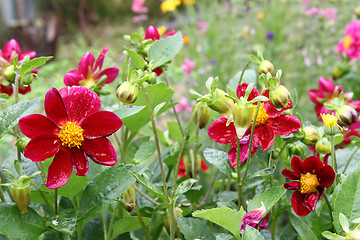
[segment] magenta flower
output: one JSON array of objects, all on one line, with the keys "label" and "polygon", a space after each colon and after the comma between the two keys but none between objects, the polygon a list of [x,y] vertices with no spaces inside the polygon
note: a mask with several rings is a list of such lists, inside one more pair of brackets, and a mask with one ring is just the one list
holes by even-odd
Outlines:
[{"label": "magenta flower", "polygon": [[335,8],[327,8],[325,9],[320,11],[320,15],[324,16],[327,20],[337,21],[337,9]]},{"label": "magenta flower", "polygon": [[68,88],[64,88],[59,91],[53,88],[48,91],[45,97],[45,102],[44,106],[47,117],[39,114],[34,114],[26,116],[20,119],[19,126],[22,132],[31,139],[25,148],[24,152],[24,156],[35,162],[39,162],[54,156],[54,158],[48,170],[47,180],[45,184],[47,187],[53,189],[58,188],[66,184],[70,177],[74,168],[76,175],[82,176],[87,175],[89,166],[88,157],[98,164],[109,166],[115,165],[117,161],[116,153],[111,143],[106,137],[117,131],[122,125],[121,119],[113,113],[108,111],[100,111],[101,102],[97,95],[92,91],[84,87],[78,86],[72,86],[69,91]]},{"label": "magenta flower", "polygon": [[199,34],[201,35],[205,33],[205,31],[206,33],[208,29],[210,25],[210,24],[206,22],[198,21],[197,24],[200,29],[199,30]]},{"label": "magenta flower", "polygon": [[315,210],[316,205],[317,201],[321,199],[325,191],[325,188],[329,188],[333,183],[335,179],[335,172],[331,166],[326,164],[323,164],[319,158],[315,156],[311,156],[302,161],[298,156],[294,156],[291,161],[291,166],[293,170],[285,169],[282,171],[282,175],[289,179],[294,181],[292,181],[284,184],[284,188],[288,190],[296,190],[292,195],[291,202],[293,208],[296,214],[300,216],[304,216]]},{"label": "magenta flower", "polygon": [[[252,156],[256,151],[259,144],[264,151],[271,147],[275,139],[275,135],[287,135],[295,132],[300,129],[301,125],[300,121],[295,116],[283,114],[284,110],[292,108],[292,102],[291,100],[286,108],[278,109],[273,106],[269,100],[268,102],[262,103],[256,120],[253,140],[252,151],[251,150]],[[237,137],[236,130],[233,123],[230,123],[227,127],[227,118],[223,117],[220,117],[212,123],[208,129],[209,136],[215,141],[224,144],[232,143],[232,146],[229,152],[229,159],[230,163],[233,167],[237,167],[237,154],[236,147]],[[246,161],[249,149],[249,141],[252,124],[240,140],[240,163]],[[247,83],[237,86],[237,96],[240,97],[245,95],[245,91],[248,85]],[[254,97],[258,96],[260,92],[254,88],[251,93],[248,100],[252,100]],[[265,91],[264,95],[268,97],[269,91]],[[253,105],[253,110],[255,111],[258,105]]]},{"label": "magenta flower", "polygon": [[352,60],[356,60],[360,59],[360,21],[353,21],[347,25],[344,32],[344,37],[337,45],[335,49],[339,54],[343,54],[347,56]]},{"label": "magenta flower", "polygon": [[[2,50],[0,48],[0,93],[5,93],[9,95],[9,96],[12,95],[13,91],[12,85],[3,78],[2,74],[6,69],[8,67],[13,64],[14,57],[15,58],[18,54],[18,65],[20,65],[25,56],[29,56],[31,60],[32,59],[36,56],[36,52],[32,51],[24,51],[22,52],[19,44],[16,40],[12,39],[11,38],[4,46]],[[20,81],[19,92],[19,93],[24,94],[32,90],[30,86],[23,85]],[[38,70],[34,69],[32,73],[36,74]]]},{"label": "magenta flower", "polygon": [[305,12],[305,15],[316,15],[320,13],[320,10],[318,8],[314,7],[313,7],[309,9]]},{"label": "magenta flower", "polygon": [[109,48],[105,47],[100,54],[96,62],[93,54],[87,51],[82,57],[78,65],[78,70],[72,70],[67,73],[64,78],[64,82],[66,86],[83,86],[87,88],[93,88],[103,76],[106,76],[106,80],[100,85],[112,83],[118,74],[120,70],[116,67],[108,68],[102,70],[102,68],[105,56]]},{"label": "magenta flower", "polygon": [[191,75],[191,71],[195,68],[195,62],[190,60],[186,58],[184,59],[184,63],[181,67],[181,68],[184,72],[185,76],[188,77]]},{"label": "magenta flower", "polygon": [[184,97],[183,96],[180,100],[180,101],[175,107],[175,111],[178,112],[192,112],[192,107],[188,105],[187,99]]},{"label": "magenta flower", "polygon": [[140,14],[147,13],[149,11],[148,7],[143,6],[145,2],[145,0],[133,0],[132,3],[131,10],[135,13]]},{"label": "magenta flower", "polygon": [[268,213],[264,218],[264,213],[265,215],[266,211],[265,207],[262,202],[262,207],[249,212],[243,217],[241,221],[242,225],[241,226],[240,233],[241,235],[246,228],[246,226],[250,226],[254,228],[258,228],[260,230],[259,231],[263,229],[268,227],[268,223],[269,217]]}]

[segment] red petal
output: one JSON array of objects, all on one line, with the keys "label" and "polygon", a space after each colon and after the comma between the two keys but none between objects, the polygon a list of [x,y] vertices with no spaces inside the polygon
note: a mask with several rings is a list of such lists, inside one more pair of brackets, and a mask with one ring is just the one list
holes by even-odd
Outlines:
[{"label": "red petal", "polygon": [[288,190],[299,190],[300,188],[300,183],[298,182],[287,182],[289,183],[284,183],[284,188]]},{"label": "red petal", "polygon": [[288,169],[283,169],[282,171],[282,175],[287,178],[291,180],[299,180],[300,178],[300,174],[296,173],[295,172]]},{"label": "red petal", "polygon": [[311,101],[316,104],[321,104],[322,106],[322,104],[319,100],[324,98],[322,94],[320,94],[319,90],[315,89],[310,89],[312,90],[309,90],[308,94]]},{"label": "red petal", "polygon": [[25,94],[31,91],[31,86],[29,85],[30,86],[26,86],[21,83],[20,82],[19,89],[19,93],[21,94]]},{"label": "red petal", "polygon": [[317,172],[318,181],[319,181],[321,187],[325,188],[329,188],[333,183],[335,179],[335,174],[336,176],[334,169],[329,165],[325,165],[318,171]]},{"label": "red petal", "polygon": [[9,61],[13,51],[15,51],[17,55],[18,54],[22,51],[21,50],[19,43],[16,40],[12,39],[11,39],[4,45],[2,53],[3,54],[3,58]]},{"label": "red petal", "polygon": [[111,166],[116,164],[117,160],[116,152],[111,143],[107,138],[103,137],[104,138],[90,139],[85,139],[82,145],[83,150],[84,150],[89,157],[95,162],[99,164],[104,165]]},{"label": "red petal", "polygon": [[301,125],[301,123],[299,119],[294,116],[290,115],[283,114],[276,118],[270,118],[266,124],[267,126],[271,127],[274,131],[276,135],[287,135],[295,132],[300,129]]},{"label": "red petal", "polygon": [[256,128],[254,135],[258,136],[258,137],[260,141],[260,145],[263,151],[264,151],[270,148],[274,142],[275,138],[275,134],[274,131],[265,124],[263,126]]},{"label": "red petal", "polygon": [[81,75],[77,70],[70,70],[64,77],[64,84],[67,86],[75,86],[73,85],[79,86],[79,81],[84,79]]},{"label": "red petal", "polygon": [[319,158],[315,156],[310,156],[304,160],[302,165],[305,173],[310,172],[308,173],[316,174],[323,166],[323,164]]},{"label": "red petal", "polygon": [[109,68],[105,69],[104,70],[100,72],[99,76],[97,78],[99,81],[104,74],[105,76],[106,74],[107,78],[104,83],[104,84],[108,84],[114,81],[117,76],[118,76],[119,70],[118,68],[114,67],[113,68]]},{"label": "red petal", "polygon": [[72,173],[72,159],[71,161],[72,155],[71,150],[67,148],[61,148],[60,150],[55,156],[48,170],[48,174],[47,179],[45,186],[46,186],[51,189],[55,189],[61,187],[67,183]]},{"label": "red petal", "polygon": [[25,148],[24,152],[24,156],[30,159],[35,162],[44,161],[44,160],[53,156],[58,152],[61,147],[61,145],[60,141],[57,137],[56,135],[40,135],[31,140],[30,141]]},{"label": "red petal", "polygon": [[204,161],[201,161],[201,167],[204,172],[206,172],[208,169],[209,168]]},{"label": "red petal", "polygon": [[208,135],[215,141],[224,144],[235,142],[237,141],[237,136],[235,128],[233,122],[232,122],[227,126],[226,127],[226,123],[228,119],[224,117],[220,117],[212,123],[208,129]]},{"label": "red petal", "polygon": [[305,201],[305,195],[301,194],[299,191],[295,191],[292,195],[291,202],[293,208],[296,214],[300,216],[304,216],[308,215],[311,211],[309,210],[307,205]]},{"label": "red petal", "polygon": [[304,171],[303,166],[303,162],[301,158],[297,156],[294,156],[291,161],[291,166],[294,172],[299,173],[307,173],[305,172]]},{"label": "red petal", "polygon": [[[228,154],[229,161],[232,167],[236,168],[237,166],[237,153],[236,144],[235,147],[231,148]],[[246,161],[248,156],[249,144],[240,144],[240,163],[242,163]],[[252,156],[253,156],[257,149],[257,147],[254,152],[254,147],[253,150]]]},{"label": "red petal", "polygon": [[61,126],[67,122],[67,112],[61,97],[59,93],[56,88],[51,88],[47,93],[45,97],[45,104],[44,104],[47,117],[53,122],[59,126]]},{"label": "red petal", "polygon": [[44,134],[57,135],[58,131],[58,127],[51,121],[46,117],[42,115],[38,114],[33,114],[24,117],[19,120],[19,127],[23,134],[32,139],[33,138],[40,135]]},{"label": "red petal", "polygon": [[305,195],[305,200],[310,211],[314,211],[316,206],[318,195],[317,197],[317,193],[313,193],[309,195]]},{"label": "red petal", "polygon": [[72,164],[74,167],[74,168],[76,175],[80,176],[84,176],[87,175],[89,167],[89,163],[86,155],[84,151],[75,147],[71,149],[72,153]]},{"label": "red petal", "polygon": [[104,58],[109,48],[109,47],[106,46],[102,51],[99,56],[97,60],[96,61],[94,68],[94,70],[100,69],[99,70],[102,68],[104,60]]},{"label": "red petal", "polygon": [[122,122],[120,118],[115,114],[111,112],[107,111],[101,111],[96,113],[95,113],[86,118],[82,123],[81,126],[84,131],[83,133],[84,137],[91,139],[99,137],[102,137],[107,136],[115,132],[122,126]]},{"label": "red petal", "polygon": [[74,86],[70,88],[69,97],[69,104],[68,115],[69,121],[75,122],[80,125],[84,119],[85,119],[89,116],[99,111],[101,106],[101,102],[98,96],[92,91],[84,87],[78,86]]},{"label": "red petal", "polygon": [[284,107],[280,109],[279,109],[272,105],[270,101],[269,101],[264,104],[264,109],[265,109],[267,114],[268,114],[270,118],[274,118],[278,117],[283,114],[284,111],[293,107],[293,104],[291,99],[286,108]]},{"label": "red petal", "polygon": [[335,85],[334,84],[331,80],[321,77],[319,79],[319,90],[321,93],[322,91],[325,96],[325,93],[330,96],[331,96],[335,89]]},{"label": "red petal", "polygon": [[[236,90],[237,94],[238,99],[239,98],[245,96],[246,88],[247,88],[249,84],[247,83],[242,83],[240,86],[239,84]],[[255,88],[253,88],[251,93],[250,94],[248,99],[247,100],[249,101],[258,96],[259,95],[259,91]]]},{"label": "red petal", "polygon": [[19,60],[24,60],[22,59],[26,56],[29,56],[31,60],[32,59],[35,57],[36,57],[36,52],[34,51],[28,50],[26,51],[25,51],[19,54]]},{"label": "red petal", "polygon": [[86,52],[82,57],[78,65],[78,72],[84,77],[82,78],[87,78],[88,76],[89,67],[91,69],[93,69],[93,64],[94,66],[95,59],[92,53],[88,52]]}]

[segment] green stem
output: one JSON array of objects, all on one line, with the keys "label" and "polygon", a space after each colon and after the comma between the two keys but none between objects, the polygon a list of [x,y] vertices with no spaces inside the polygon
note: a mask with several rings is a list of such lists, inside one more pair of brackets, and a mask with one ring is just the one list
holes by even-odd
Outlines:
[{"label": "green stem", "polygon": [[198,207],[199,207],[205,204],[205,203],[207,199],[210,194],[216,180],[217,176],[219,172],[219,171],[218,169],[214,176],[210,184],[210,186],[206,194],[203,199],[202,199],[198,205]]},{"label": "green stem", "polygon": [[328,198],[326,194],[323,195],[325,200],[326,204],[328,207],[331,219],[332,224],[334,224],[333,214],[333,210],[330,203]]},{"label": "green stem", "polygon": [[161,204],[160,203],[156,201],[147,195],[143,192],[134,184],[133,185],[135,189],[136,190],[144,197],[149,201],[154,204],[157,205]]},{"label": "green stem", "polygon": [[249,65],[252,61],[250,60],[245,66],[241,74],[238,85],[240,85],[242,81],[244,74],[245,71]]},{"label": "green stem", "polygon": [[[5,187],[6,191],[7,191],[8,195],[10,198],[12,202],[16,202],[15,201],[12,195],[9,187]],[[6,182],[4,177],[1,171],[0,172],[0,182],[6,183],[4,182]]]},{"label": "green stem", "polygon": [[48,207],[52,214],[55,214],[55,212],[53,208],[46,198],[43,193],[40,189],[32,179],[30,179],[30,182],[35,188],[39,193],[41,197],[44,201],[47,207]]},{"label": "green stem", "polygon": [[237,152],[237,178],[236,180],[238,188],[238,205],[239,211],[242,205],[242,183],[241,178],[240,155],[240,141],[238,137],[237,138],[237,144],[236,148]]},{"label": "green stem", "polygon": [[109,239],[112,239],[112,234],[114,222],[118,207],[119,207],[120,203],[121,202],[117,202],[113,211],[112,216],[110,221],[107,235]]},{"label": "green stem", "polygon": [[55,189],[54,204],[55,208],[54,206],[55,211],[55,215],[58,215],[58,189]]},{"label": "green stem", "polygon": [[270,211],[272,212],[271,216],[272,214],[272,220],[271,235],[271,239],[274,240],[275,240],[276,232],[276,227],[275,214],[275,210],[274,208]]},{"label": "green stem", "polygon": [[15,79],[15,83],[14,98],[15,101],[13,102],[16,104],[18,103],[19,87],[20,83],[19,80],[20,82],[20,77],[19,72],[16,72]]},{"label": "green stem", "polygon": [[355,155],[358,150],[359,150],[359,147],[355,146],[353,152],[347,162],[342,173],[344,174],[346,171],[351,161]]},{"label": "green stem", "polygon": [[[0,185],[0,200],[3,202],[5,202],[5,199],[2,191],[2,187]],[[0,182],[1,184],[1,180]]]},{"label": "green stem", "polygon": [[141,224],[143,230],[145,234],[147,240],[151,240],[151,239],[148,228],[147,227],[144,222],[138,207],[136,204],[132,204],[131,206],[133,206],[134,210],[135,210],[139,220]]},{"label": "green stem", "polygon": [[[332,167],[334,168],[336,175],[338,175],[337,166],[336,158],[335,154],[335,150],[334,137],[333,135],[330,136],[331,146],[331,151],[332,163]],[[337,176],[335,179],[335,184],[337,184]]]}]

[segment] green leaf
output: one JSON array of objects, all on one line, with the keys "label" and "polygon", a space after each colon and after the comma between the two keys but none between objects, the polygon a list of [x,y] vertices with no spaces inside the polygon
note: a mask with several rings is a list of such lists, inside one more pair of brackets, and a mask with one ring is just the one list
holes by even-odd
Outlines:
[{"label": "green leaf", "polygon": [[40,102],[40,98],[37,98],[32,100],[20,102],[11,106],[10,106],[1,114],[0,115],[0,138],[4,136],[9,130],[17,124],[20,119],[21,118],[31,113],[38,107],[38,103]]},{"label": "green leaf", "polygon": [[241,221],[244,216],[246,213],[242,208],[238,211],[227,207],[222,205],[221,204],[219,208],[215,208],[203,210],[198,210],[193,212],[193,216],[196,217],[202,218],[217,224],[222,227],[230,231],[233,235],[239,239],[241,239],[240,236]]},{"label": "green leaf", "polygon": [[109,203],[113,199],[120,197],[122,193],[128,189],[131,185],[135,183],[135,179],[129,171],[132,167],[128,165],[119,164],[108,168],[97,175],[91,183],[86,187],[84,191],[80,202],[79,213],[80,218],[86,218],[84,217],[95,215],[101,208]]},{"label": "green leaf", "polygon": [[[114,229],[113,232],[112,237],[114,238],[119,235],[127,232],[136,230],[140,228],[141,228],[141,224],[139,221],[138,217],[134,216],[130,216],[120,219],[114,223],[113,228]],[[142,217],[143,220],[146,226],[148,226],[151,220],[151,219],[146,217]]]},{"label": "green leaf", "polygon": [[63,212],[59,215],[49,217],[46,222],[46,226],[52,228],[58,232],[63,233],[68,235],[72,235],[75,231],[76,223],[77,222],[76,213],[71,211],[65,211],[67,212]]},{"label": "green leaf", "polygon": [[274,166],[267,168],[265,168],[256,172],[250,176],[249,177],[251,178],[256,177],[260,177],[261,175],[261,177],[270,175],[271,174],[275,171],[276,167],[275,164]]},{"label": "green leaf", "polygon": [[54,57],[51,56],[49,57],[41,57],[35,58],[26,62],[23,62],[20,67],[20,75],[22,78],[27,74],[31,72],[33,70],[43,65],[49,60]]},{"label": "green leaf", "polygon": [[86,176],[77,176],[77,175],[73,173],[70,178],[66,185],[58,189],[59,196],[60,195],[71,199],[72,198],[80,192],[88,183],[88,177]]},{"label": "green leaf", "polygon": [[130,49],[125,47],[125,48],[128,53],[129,57],[131,57],[131,65],[135,66],[134,67],[134,68],[139,69],[144,69],[146,63],[144,59],[136,52]]},{"label": "green leaf", "polygon": [[198,180],[196,179],[188,179],[180,183],[176,190],[175,194],[178,196],[185,193],[190,190],[194,183],[198,182]]},{"label": "green leaf", "polygon": [[[335,201],[334,208],[334,226],[337,233],[341,233],[342,229],[339,218],[340,213],[344,214],[347,219],[351,222],[355,219],[360,217],[360,167],[357,167],[353,172],[348,175],[346,179],[341,186],[337,194],[335,200],[333,197],[333,201]],[[350,223],[350,228],[352,228],[354,224]]]},{"label": "green leaf", "polygon": [[216,167],[224,174],[229,177],[233,177],[231,175],[234,171],[231,166],[228,159],[228,154],[225,152],[215,149],[206,148],[203,153],[204,157],[209,163],[214,165]]},{"label": "green leaf", "polygon": [[340,236],[335,234],[328,231],[324,231],[323,233],[322,231],[322,236],[327,239],[332,240],[345,240],[345,237]]},{"label": "green leaf", "polygon": [[146,178],[140,175],[135,173],[135,172],[130,171],[131,174],[135,177],[137,182],[141,184],[141,185],[147,189],[150,194],[150,195],[159,197],[164,201],[166,200],[165,196],[162,190],[159,189],[156,185],[151,182]]},{"label": "green leaf", "polygon": [[192,240],[196,239],[207,240],[216,240],[215,236],[213,235],[212,231],[209,226],[208,227],[205,223],[198,219],[189,218],[181,217],[177,217],[177,219],[180,230],[184,235],[186,240]]},{"label": "green leaf", "polygon": [[248,212],[249,212],[262,207],[261,201],[262,202],[263,202],[265,206],[267,212],[272,208],[277,201],[279,201],[281,197],[285,194],[286,190],[283,186],[279,186],[277,187],[271,188],[257,195],[251,200],[249,201],[248,208]]},{"label": "green leaf", "polygon": [[[251,83],[255,84],[254,85],[254,86],[256,85],[257,77],[257,73],[252,69],[246,69],[244,73],[242,82]],[[227,85],[227,88],[231,88],[235,90],[236,90],[239,83],[240,77],[241,77],[242,71],[239,71],[239,72],[235,74],[235,76],[230,79]]]},{"label": "green leaf", "polygon": [[154,141],[147,141],[142,144],[136,152],[135,155],[135,160],[139,162],[143,162],[147,160],[153,155],[156,150],[156,146]]},{"label": "green leaf", "polygon": [[21,214],[21,213],[15,204],[5,203],[0,203],[0,232],[10,238],[20,239],[25,240],[32,240],[37,239],[43,233],[48,230],[45,226],[45,220],[39,215],[30,207],[29,210],[26,214]]},{"label": "green leaf", "polygon": [[161,103],[156,106],[155,107],[153,111],[153,112],[155,119],[158,115],[160,111],[166,104],[166,102],[163,102]]},{"label": "green leaf", "polygon": [[182,142],[183,136],[180,128],[178,122],[174,121],[170,121],[168,122],[167,123],[168,129],[170,137],[171,137],[180,143]]},{"label": "green leaf", "polygon": [[124,118],[128,117],[137,113],[147,107],[145,106],[132,106],[126,105],[122,107],[114,112],[115,113],[123,120]]},{"label": "green leaf", "polygon": [[313,231],[310,226],[305,223],[302,219],[297,216],[293,215],[294,214],[289,213],[291,223],[297,232],[300,238],[305,240],[316,240],[318,239]]},{"label": "green leaf", "polygon": [[255,240],[253,239],[260,240],[265,240],[265,239],[260,233],[258,230],[253,228],[249,226],[248,225],[243,233],[242,238],[242,240]]},{"label": "green leaf", "polygon": [[349,228],[349,223],[345,215],[341,213],[340,212],[339,217],[340,224],[342,228],[345,232],[349,232],[350,231]]},{"label": "green leaf", "polygon": [[183,45],[183,40],[181,32],[177,32],[175,35],[164,38],[154,42],[150,47],[148,57],[153,69],[162,65],[166,63],[172,59],[181,49]]}]

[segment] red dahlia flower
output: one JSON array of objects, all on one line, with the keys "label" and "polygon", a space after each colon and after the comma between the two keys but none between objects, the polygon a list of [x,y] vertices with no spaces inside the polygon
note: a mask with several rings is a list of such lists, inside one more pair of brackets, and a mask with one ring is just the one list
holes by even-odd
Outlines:
[{"label": "red dahlia flower", "polygon": [[288,190],[296,190],[292,195],[291,202],[293,208],[296,214],[300,216],[304,216],[308,214],[315,209],[317,201],[321,199],[325,191],[325,188],[329,188],[333,183],[335,179],[335,172],[331,166],[326,164],[323,164],[319,158],[315,156],[311,156],[302,161],[298,156],[294,156],[291,161],[291,164],[293,171],[286,169],[282,170],[282,175],[289,179],[294,181],[289,182],[284,184],[284,188]]},{"label": "red dahlia flower", "polygon": [[[286,108],[278,109],[273,106],[269,100],[268,102],[262,103],[256,121],[252,149],[252,156],[256,151],[259,144],[264,151],[271,147],[275,139],[275,135],[287,135],[295,132],[300,129],[301,125],[300,121],[295,116],[283,114],[283,111],[292,107],[292,102],[291,100]],[[237,153],[236,149],[237,135],[233,122],[226,126],[227,118],[221,117],[209,126],[208,132],[209,136],[215,141],[223,144],[232,143],[232,147],[229,152],[229,158],[230,162],[233,167],[237,167]],[[252,124],[240,140],[240,163],[246,161],[249,148],[249,140],[252,126]],[[237,95],[239,98],[245,95],[245,91],[249,83],[244,83],[237,87]],[[248,100],[251,100],[259,95],[259,91],[254,88],[251,93]],[[255,103],[253,107],[254,114],[257,107]],[[269,91],[265,91],[264,95],[268,97]]]},{"label": "red dahlia flower", "polygon": [[85,87],[75,86],[69,89],[64,88],[59,91],[53,88],[48,91],[45,97],[45,102],[44,106],[47,117],[39,114],[34,114],[21,118],[19,122],[19,126],[22,132],[31,139],[25,148],[24,152],[24,156],[36,162],[43,161],[48,158],[55,156],[52,163],[49,168],[47,179],[45,185],[50,189],[58,188],[66,184],[72,173],[72,169],[74,168],[76,175],[82,176],[87,175],[89,165],[87,156],[91,158],[96,163],[109,166],[116,164],[117,160],[116,153],[111,143],[106,137],[117,131],[122,125],[121,119],[113,113],[108,111],[100,111],[101,101],[95,93]]},{"label": "red dahlia flower", "polygon": [[264,214],[266,213],[266,209],[263,204],[263,206],[262,207],[249,212],[245,214],[241,221],[242,225],[241,226],[240,233],[241,235],[246,228],[246,226],[250,226],[254,228],[258,228],[260,232],[263,229],[268,227],[269,214],[267,214],[263,219]]},{"label": "red dahlia flower", "polygon": [[93,54],[87,51],[82,57],[78,65],[78,70],[72,70],[67,73],[64,78],[64,82],[66,86],[83,86],[89,88],[95,86],[98,82],[104,75],[107,77],[105,81],[102,85],[104,84],[108,84],[114,81],[120,71],[117,67],[107,68],[101,71],[103,64],[105,56],[109,48],[105,47],[100,54],[96,62]]},{"label": "red dahlia flower", "polygon": [[[4,80],[5,80],[3,76],[4,71],[10,66],[13,65],[13,61],[16,56],[18,55],[18,65],[20,65],[25,56],[29,56],[31,60],[32,59],[36,56],[36,52],[32,51],[24,51],[22,52],[19,44],[16,40],[12,39],[11,38],[4,46],[2,50],[0,48],[0,93],[5,93],[9,95],[9,96],[12,95],[13,91],[12,84],[8,82],[5,83]],[[20,81],[19,89],[19,93],[21,94],[25,94],[30,91],[31,91],[31,86],[27,86],[23,85]],[[33,69],[32,73],[36,74],[37,73],[37,69]]]}]

